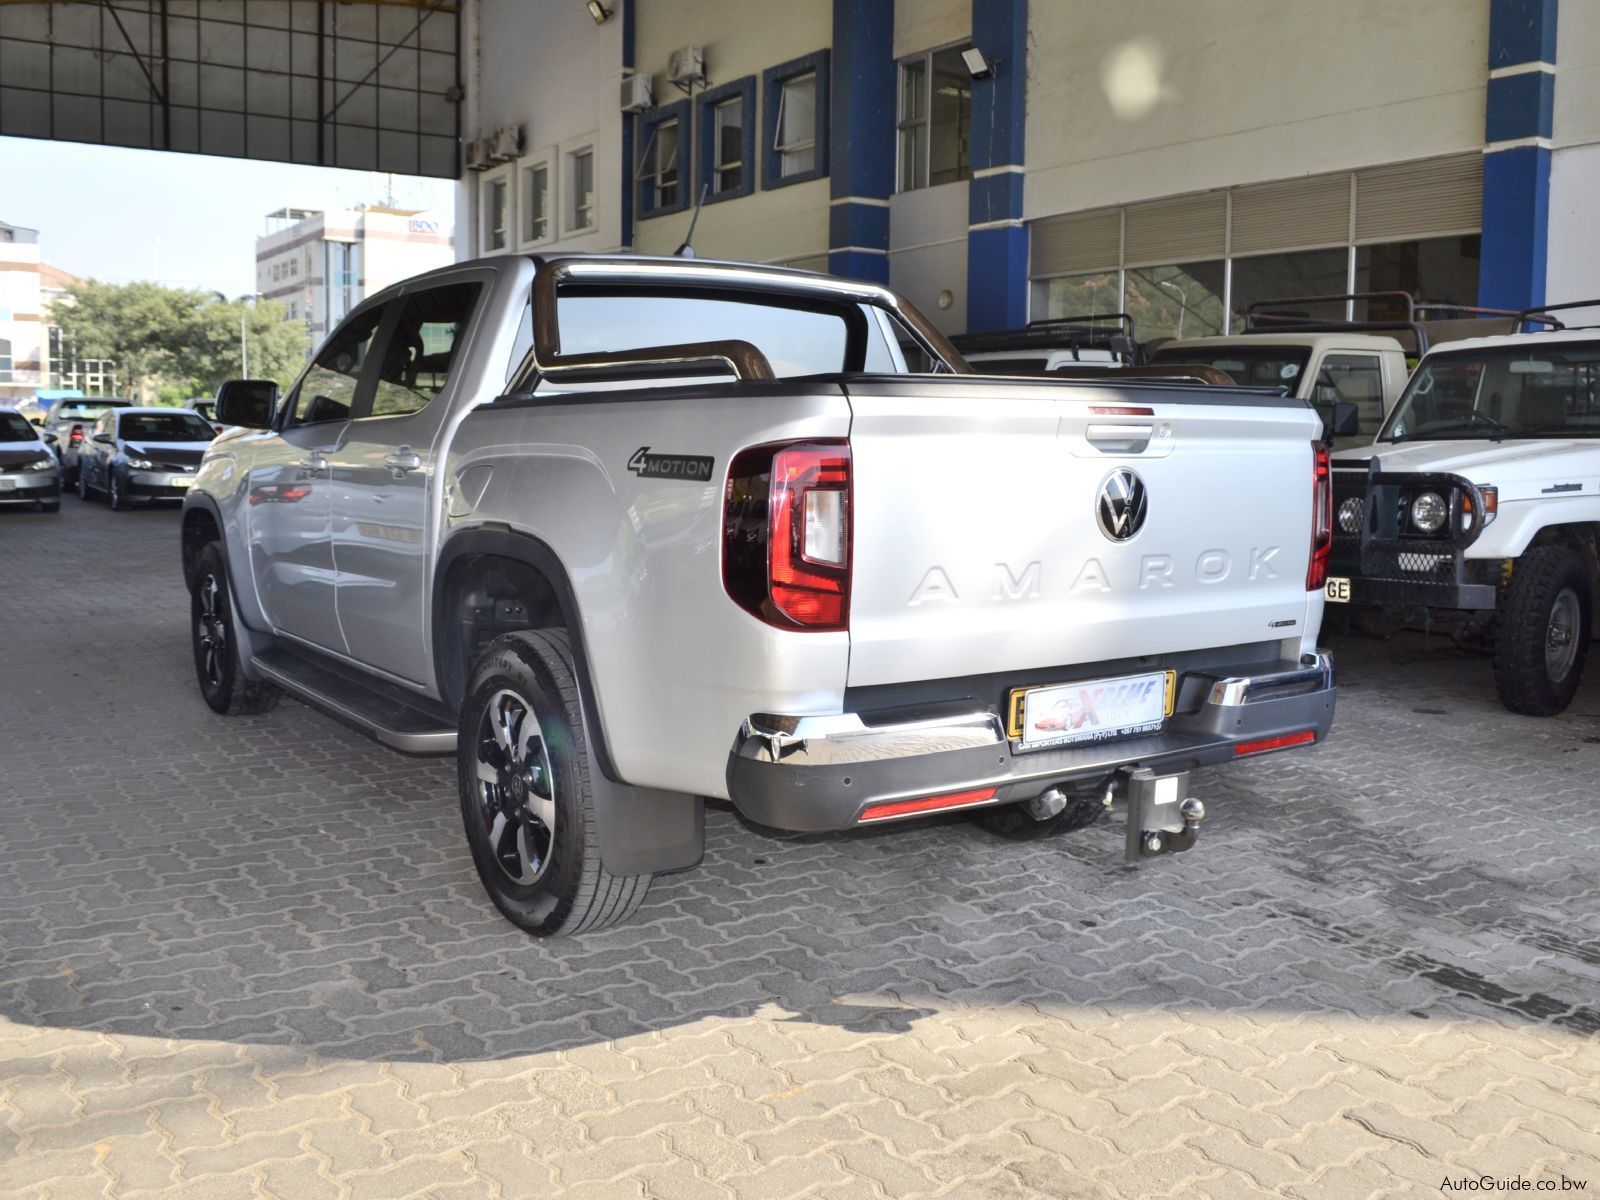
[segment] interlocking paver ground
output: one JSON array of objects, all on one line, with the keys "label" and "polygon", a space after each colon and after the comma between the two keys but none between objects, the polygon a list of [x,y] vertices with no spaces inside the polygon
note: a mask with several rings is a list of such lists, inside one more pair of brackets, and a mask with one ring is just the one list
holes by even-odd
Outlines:
[{"label": "interlocking paver ground", "polygon": [[0,514],[0,1197],[791,1197],[1439,1196],[1445,1178],[1581,1180],[1600,1190],[1600,868],[1600,664],[1569,714],[1543,722],[1505,715],[1494,699],[1488,666],[1438,638],[1334,639],[1344,686],[1335,734],[1316,750],[1197,775],[1210,814],[1195,852],[1126,872],[1119,816],[1076,835],[1019,846],[955,820],[840,837],[774,837],[713,806],[702,866],[658,881],[634,923],[593,937],[538,944],[499,920],[480,891],[459,829],[449,762],[398,758],[292,701],[266,716],[226,721],[205,709],[193,684],[173,509],[116,514],[69,498],[60,515]]}]

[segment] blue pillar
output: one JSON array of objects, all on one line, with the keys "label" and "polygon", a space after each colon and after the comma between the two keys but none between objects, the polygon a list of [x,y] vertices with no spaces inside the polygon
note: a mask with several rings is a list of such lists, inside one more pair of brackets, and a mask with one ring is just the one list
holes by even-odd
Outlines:
[{"label": "blue pillar", "polygon": [[834,0],[830,105],[829,154],[830,171],[829,272],[836,275],[887,284],[889,277],[889,198],[894,186],[896,122],[895,92],[897,67],[893,56],[894,4],[889,0]]},{"label": "blue pillar", "polygon": [[1480,305],[1517,309],[1539,305],[1545,302],[1549,189],[1554,97],[1558,0],[1491,0],[1479,295]]},{"label": "blue pillar", "polygon": [[1028,230],[1023,221],[1024,157],[1026,78],[1027,0],[972,0],[972,41],[994,67],[992,77],[974,82],[972,105],[972,177],[969,187],[967,328],[973,332],[1020,327],[1028,320]]}]

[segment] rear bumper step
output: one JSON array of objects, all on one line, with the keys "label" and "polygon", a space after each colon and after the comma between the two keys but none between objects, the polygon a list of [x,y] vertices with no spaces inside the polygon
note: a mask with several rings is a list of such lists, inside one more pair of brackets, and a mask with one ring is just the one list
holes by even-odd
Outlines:
[{"label": "rear bumper step", "polygon": [[356,678],[352,673],[304,653],[279,646],[251,657],[250,665],[256,673],[302,701],[383,744],[401,752],[414,755],[449,755],[456,750],[457,728],[455,717],[443,708],[377,679]]},{"label": "rear bumper step", "polygon": [[730,798],[746,817],[771,827],[800,831],[843,829],[859,824],[866,809],[924,797],[993,792],[973,804],[998,804],[1027,799],[1052,786],[1097,783],[1122,767],[1148,767],[1163,776],[1262,752],[1320,741],[1331,727],[1337,692],[1332,656],[1322,651],[1307,661],[1257,673],[1196,680],[1199,671],[1186,674],[1183,689],[1198,681],[1209,684],[1196,710],[1175,714],[1158,733],[1118,740],[1015,754],[998,713],[973,707],[896,719],[891,713],[793,717],[758,714],[745,720],[730,754],[727,774]]}]

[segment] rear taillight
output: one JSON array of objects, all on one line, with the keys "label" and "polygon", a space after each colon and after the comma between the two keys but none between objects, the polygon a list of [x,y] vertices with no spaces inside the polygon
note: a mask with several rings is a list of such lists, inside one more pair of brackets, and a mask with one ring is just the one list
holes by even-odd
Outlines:
[{"label": "rear taillight", "polygon": [[85,434],[81,425],[74,425],[69,436],[69,442],[75,444],[80,443],[84,440]]},{"label": "rear taillight", "polygon": [[1310,559],[1306,581],[1307,591],[1321,591],[1326,583],[1328,562],[1331,546],[1332,514],[1332,491],[1329,450],[1322,444],[1313,444],[1314,466],[1313,493],[1313,528]]},{"label": "rear taillight", "polygon": [[730,465],[724,505],[723,578],[726,592],[740,607],[778,628],[837,631],[848,628],[851,548],[851,455],[847,441],[810,441],[762,446],[740,453]]}]

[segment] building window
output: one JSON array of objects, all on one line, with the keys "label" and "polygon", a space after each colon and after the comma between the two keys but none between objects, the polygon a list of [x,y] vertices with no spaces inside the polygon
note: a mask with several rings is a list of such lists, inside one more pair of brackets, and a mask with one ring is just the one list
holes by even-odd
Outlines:
[{"label": "building window", "polygon": [[[1232,314],[1231,332],[1243,331],[1246,310],[1251,303],[1295,296],[1322,296],[1346,293],[1348,283],[1348,248],[1299,251],[1235,258],[1233,262],[1230,306]],[[1306,315],[1317,319],[1344,320],[1344,303],[1340,302],[1321,311],[1308,311]]]},{"label": "building window", "polygon": [[550,212],[551,182],[551,161],[547,158],[522,167],[519,185],[520,220],[519,225],[519,239],[523,246],[541,243],[550,239],[553,233]]},{"label": "building window", "polygon": [[821,51],[770,69],[763,74],[764,105],[762,183],[768,189],[820,178],[827,174],[828,98],[828,51]]},{"label": "building window", "polygon": [[692,112],[689,100],[682,100],[653,111],[640,119],[638,168],[636,172],[638,213],[643,218],[683,211],[689,204],[687,173],[684,169],[688,149],[686,138]]},{"label": "building window", "polygon": [[1216,261],[1132,268],[1125,272],[1124,310],[1133,318],[1136,335],[1140,340],[1159,337],[1182,338],[1217,335],[1226,332],[1222,295],[1224,290],[1224,262]]},{"label": "building window", "polygon": [[12,382],[13,368],[12,345],[8,339],[0,338],[0,382]]},{"label": "building window", "polygon": [[501,168],[482,176],[481,189],[482,206],[481,223],[481,249],[483,253],[501,252],[510,248],[511,192],[512,177],[508,168]]},{"label": "building window", "polygon": [[898,128],[898,190],[905,191],[968,179],[971,174],[971,112],[972,80],[961,59],[962,47],[949,47],[903,61],[900,65]]},{"label": "building window", "polygon": [[593,229],[596,223],[593,162],[593,148],[586,147],[570,154],[568,158],[568,177],[571,181],[570,196],[571,204],[569,230],[575,232]]},{"label": "building window", "polygon": [[755,111],[756,79],[751,76],[704,92],[696,100],[699,143],[697,180],[691,202],[703,194],[707,204],[753,193],[755,181]]}]

